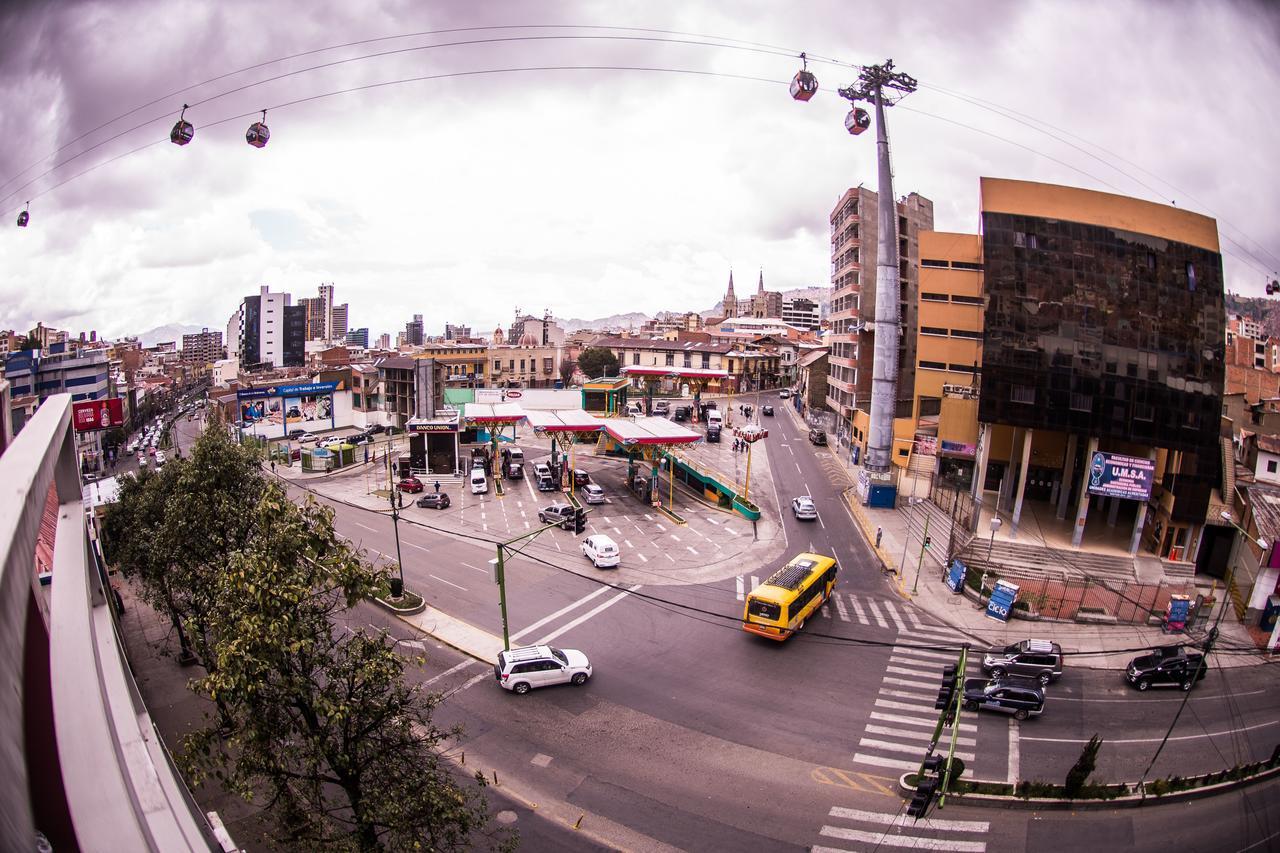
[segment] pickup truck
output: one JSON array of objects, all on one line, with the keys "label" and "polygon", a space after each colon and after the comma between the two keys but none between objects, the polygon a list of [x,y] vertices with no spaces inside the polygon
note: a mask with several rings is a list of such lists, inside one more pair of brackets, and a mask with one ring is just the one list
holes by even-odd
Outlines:
[{"label": "pickup truck", "polygon": [[1150,653],[1133,659],[1125,670],[1125,681],[1142,692],[1154,686],[1176,686],[1185,691],[1191,689],[1196,682],[1204,678],[1208,668],[1201,654],[1187,651],[1181,646],[1153,648]]}]

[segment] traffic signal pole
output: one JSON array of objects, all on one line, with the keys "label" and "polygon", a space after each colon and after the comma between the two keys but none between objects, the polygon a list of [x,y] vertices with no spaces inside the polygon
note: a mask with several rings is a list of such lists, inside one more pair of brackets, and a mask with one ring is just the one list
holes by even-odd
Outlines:
[{"label": "traffic signal pole", "polygon": [[[963,686],[969,646],[965,644],[955,665],[948,665],[944,671],[935,706],[940,714],[924,758],[916,775],[915,792],[906,813],[917,820],[925,817],[936,796],[939,808],[945,807],[945,797],[950,785],[960,723],[960,709],[963,702]],[[934,754],[946,725],[951,725],[951,737],[945,756]]]},{"label": "traffic signal pole", "polygon": [[[490,562],[494,567],[494,582],[499,586],[499,602],[502,626],[504,650],[510,650],[510,640],[505,583],[505,550],[514,544],[522,540],[534,537],[543,532],[562,525],[563,521],[548,524],[506,541],[496,542],[497,554],[496,559]],[[579,508],[575,512],[575,532],[582,532],[578,528],[578,524],[584,524],[586,510]]]}]

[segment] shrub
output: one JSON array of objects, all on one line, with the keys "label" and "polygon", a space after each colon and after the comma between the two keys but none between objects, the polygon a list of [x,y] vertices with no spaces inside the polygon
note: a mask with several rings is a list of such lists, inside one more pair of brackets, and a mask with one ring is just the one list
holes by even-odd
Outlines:
[{"label": "shrub", "polygon": [[1029,781],[1025,780],[1018,783],[1015,793],[1018,797],[1025,799],[1033,797],[1041,798],[1054,796],[1056,792],[1057,787],[1051,783],[1040,781]]}]

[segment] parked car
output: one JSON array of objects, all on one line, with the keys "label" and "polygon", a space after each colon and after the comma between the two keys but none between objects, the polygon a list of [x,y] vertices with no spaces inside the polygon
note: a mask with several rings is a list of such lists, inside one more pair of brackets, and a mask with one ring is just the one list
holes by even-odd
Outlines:
[{"label": "parked car", "polygon": [[656,416],[667,417],[670,412],[670,407],[668,401],[664,400],[659,400],[653,402],[653,414]]},{"label": "parked car", "polygon": [[816,446],[826,446],[828,442],[826,434],[822,429],[811,429],[809,432],[809,439],[812,444]]},{"label": "parked car", "polygon": [[423,491],[424,487],[421,481],[415,476],[410,476],[402,479],[397,483],[397,487],[401,492],[418,493]]},{"label": "parked car", "polygon": [[605,503],[605,493],[599,485],[589,484],[583,488],[582,493],[587,504],[601,504]]},{"label": "parked car", "polygon": [[138,464],[140,468],[144,468],[148,467],[148,458],[144,455],[139,454],[138,459]]},{"label": "parked car", "polygon": [[763,405],[761,408],[762,415],[767,416],[774,416],[774,409],[772,405]]},{"label": "parked car", "polygon": [[582,469],[574,469],[572,473],[574,486],[575,489],[583,488],[591,483],[591,479],[589,473]]},{"label": "parked car", "polygon": [[523,464],[518,462],[509,462],[505,464],[505,475],[508,480],[516,480],[523,479]]},{"label": "parked car", "polygon": [[578,686],[585,684],[592,674],[592,667],[586,655],[577,650],[542,646],[519,647],[499,652],[494,668],[495,678],[502,687],[522,696],[534,687],[568,683]]},{"label": "parked car", "polygon": [[800,496],[793,499],[792,506],[794,516],[798,520],[818,520],[818,512],[815,504],[811,496]]},{"label": "parked car", "polygon": [[296,440],[300,438],[305,434],[305,430],[296,428],[288,431],[288,438],[292,440]]},{"label": "parked car", "polygon": [[1127,683],[1142,691],[1154,686],[1176,686],[1185,691],[1190,690],[1196,682],[1204,678],[1208,668],[1202,654],[1189,652],[1179,645],[1152,649],[1150,653],[1133,659],[1126,668],[1124,677]]},{"label": "parked car", "polygon": [[595,534],[582,539],[581,549],[585,557],[591,561],[596,568],[604,568],[617,567],[620,562],[620,552],[617,544],[609,536],[602,534]]},{"label": "parked car", "polygon": [[674,410],[673,419],[678,422],[684,422],[689,420],[690,416],[690,411],[689,407],[683,406],[679,406]]},{"label": "parked car", "polygon": [[556,484],[551,475],[550,467],[544,463],[536,463],[533,470],[536,480],[536,484],[539,491],[551,491],[556,488]]},{"label": "parked car", "polygon": [[998,678],[1008,675],[1036,678],[1043,687],[1062,675],[1063,658],[1060,644],[1047,641],[1027,639],[1004,647],[991,649],[984,654],[981,666],[983,670]]},{"label": "parked car", "polygon": [[558,523],[567,529],[572,526],[575,511],[574,507],[566,503],[553,503],[538,511],[538,518],[541,523],[546,524]]},{"label": "parked car", "polygon": [[368,427],[366,431],[372,435],[376,434],[380,434],[386,431],[386,427],[379,424],[375,424]]},{"label": "parked car", "polygon": [[643,410],[641,404],[635,401],[627,402],[626,411],[627,416],[634,417],[643,416]]},{"label": "parked car", "polygon": [[488,490],[488,483],[487,474],[484,468],[473,468],[469,476],[470,490],[472,494],[487,494]]},{"label": "parked car", "polygon": [[719,443],[721,439],[721,434],[722,430],[720,426],[713,424],[707,426],[706,437],[706,441],[709,443]]},{"label": "parked car", "polygon": [[780,399],[789,399],[792,395],[791,390],[787,388],[783,388],[778,391],[778,395]]},{"label": "parked car", "polygon": [[963,709],[970,711],[985,709],[1011,714],[1018,720],[1040,715],[1044,707],[1044,693],[1038,682],[1033,679],[1007,677],[1003,679],[972,678],[964,680]]},{"label": "parked car", "polygon": [[330,436],[318,441],[318,447],[327,448],[338,446],[346,443],[344,438],[337,436]]},{"label": "parked car", "polygon": [[309,432],[303,432],[298,438],[299,444],[305,444],[317,442],[317,437]]},{"label": "parked car", "polygon": [[416,505],[421,508],[432,508],[442,510],[447,509],[450,505],[450,499],[447,493],[427,493],[416,500]]}]

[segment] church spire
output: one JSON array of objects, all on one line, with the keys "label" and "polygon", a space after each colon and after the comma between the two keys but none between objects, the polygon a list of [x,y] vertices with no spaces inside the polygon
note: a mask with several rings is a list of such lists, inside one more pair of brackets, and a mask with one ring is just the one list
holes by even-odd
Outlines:
[{"label": "church spire", "polygon": [[763,273],[761,268],[759,276],[758,288],[757,295],[762,295],[765,293],[763,281]]},{"label": "church spire", "polygon": [[726,295],[729,296],[734,296],[733,274],[731,269],[729,277],[728,289]]}]

